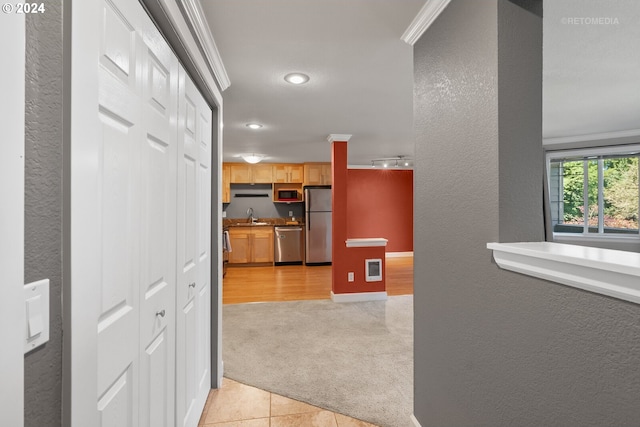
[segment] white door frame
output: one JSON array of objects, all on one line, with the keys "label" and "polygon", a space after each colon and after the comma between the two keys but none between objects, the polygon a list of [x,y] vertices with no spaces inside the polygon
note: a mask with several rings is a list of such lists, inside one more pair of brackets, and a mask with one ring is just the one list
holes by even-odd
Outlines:
[{"label": "white door frame", "polygon": [[24,424],[24,362],[23,347],[25,316],[23,287],[24,283],[24,163],[25,63],[25,15],[3,13],[0,17],[0,50],[3,54],[3,69],[0,81],[0,115],[3,125],[3,135],[2,152],[0,156],[0,199],[2,203],[0,210],[0,280],[0,340],[2,347],[0,356],[0,425],[22,427]]}]

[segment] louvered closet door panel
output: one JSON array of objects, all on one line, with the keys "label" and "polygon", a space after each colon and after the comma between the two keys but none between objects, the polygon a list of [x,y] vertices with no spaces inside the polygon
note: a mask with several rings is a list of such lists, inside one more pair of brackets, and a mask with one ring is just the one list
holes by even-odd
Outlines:
[{"label": "louvered closet door panel", "polygon": [[142,87],[142,106],[144,137],[140,142],[142,159],[141,164],[142,181],[141,208],[141,268],[139,293],[140,307],[140,427],[173,427],[175,416],[175,324],[176,270],[175,266],[176,246],[176,194],[177,129],[176,124],[177,104],[178,62],[171,50],[149,19],[145,16],[139,28],[141,37],[140,52]]},{"label": "louvered closet door panel", "polygon": [[138,353],[139,308],[137,286],[138,279],[139,243],[137,230],[139,213],[137,201],[139,197],[137,186],[131,184],[137,182],[139,163],[139,141],[142,137],[140,107],[140,83],[138,77],[139,59],[136,50],[137,41],[135,29],[135,10],[126,1],[102,3],[101,51],[99,58],[99,104],[97,110],[102,129],[96,129],[96,143],[100,144],[99,187],[101,230],[100,240],[101,280],[95,285],[100,287],[100,311],[97,315],[97,373],[84,373],[97,376],[97,405],[101,426],[125,427],[137,425],[137,397],[139,364]]}]

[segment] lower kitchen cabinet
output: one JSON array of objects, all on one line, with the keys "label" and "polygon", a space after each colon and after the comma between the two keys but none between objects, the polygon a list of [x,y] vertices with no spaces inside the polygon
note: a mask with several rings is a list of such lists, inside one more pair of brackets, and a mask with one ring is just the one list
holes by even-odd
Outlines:
[{"label": "lower kitchen cabinet", "polygon": [[252,257],[252,262],[259,263],[272,263],[274,259],[273,240],[273,227],[260,227],[258,228],[253,228]]},{"label": "lower kitchen cabinet", "polygon": [[229,254],[229,264],[273,263],[273,226],[245,226],[243,227],[229,227],[229,234],[232,250]]},{"label": "lower kitchen cabinet", "polygon": [[248,227],[229,227],[229,235],[231,246],[231,252],[229,252],[229,264],[241,264],[250,262],[251,254],[251,244],[252,236],[251,229]]}]

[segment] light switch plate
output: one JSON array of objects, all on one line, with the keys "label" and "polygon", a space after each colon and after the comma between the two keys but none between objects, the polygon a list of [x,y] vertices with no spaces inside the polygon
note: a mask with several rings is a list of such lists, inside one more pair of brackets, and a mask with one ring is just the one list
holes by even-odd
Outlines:
[{"label": "light switch plate", "polygon": [[25,308],[26,319],[24,327],[24,354],[36,348],[45,343],[49,340],[49,279],[44,279],[39,281],[28,284],[24,286]]}]

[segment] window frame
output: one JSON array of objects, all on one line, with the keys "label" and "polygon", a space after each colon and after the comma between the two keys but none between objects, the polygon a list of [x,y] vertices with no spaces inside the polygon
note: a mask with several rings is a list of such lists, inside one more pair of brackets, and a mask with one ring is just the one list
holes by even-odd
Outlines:
[{"label": "window frame", "polygon": [[[555,160],[598,160],[598,232],[589,232],[588,215],[588,184],[584,186],[584,195],[585,215],[582,233],[559,232],[554,230],[553,224],[549,225],[550,230],[553,240],[565,240],[578,239],[587,242],[615,241],[624,242],[640,242],[640,231],[636,234],[605,233],[603,224],[604,220],[604,197],[603,193],[604,183],[603,165],[604,161],[603,156],[636,156],[640,156],[640,144],[630,144],[604,147],[588,148],[580,148],[564,150],[547,150],[545,154],[545,165],[547,192],[546,201],[551,207],[551,189],[552,185],[551,172],[551,162]],[[638,212],[640,217],[640,176],[638,190],[639,195]],[[588,175],[585,168],[584,182],[588,183]]]}]

